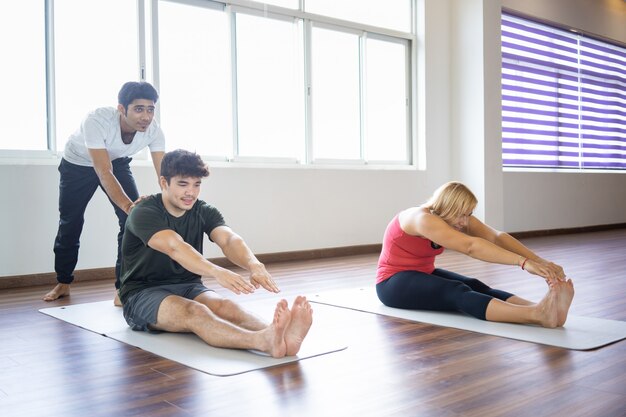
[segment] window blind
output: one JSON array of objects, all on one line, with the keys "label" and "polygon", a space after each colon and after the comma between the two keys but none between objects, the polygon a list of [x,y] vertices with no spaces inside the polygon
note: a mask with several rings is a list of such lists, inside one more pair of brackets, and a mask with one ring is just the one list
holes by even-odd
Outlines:
[{"label": "window blind", "polygon": [[626,48],[504,13],[502,18],[502,137],[503,167],[626,170]]}]

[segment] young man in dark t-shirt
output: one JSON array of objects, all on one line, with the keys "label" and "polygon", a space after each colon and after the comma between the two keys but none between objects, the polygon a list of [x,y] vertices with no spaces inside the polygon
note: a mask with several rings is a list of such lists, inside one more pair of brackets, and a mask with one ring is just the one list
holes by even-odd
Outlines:
[{"label": "young man in dark t-shirt", "polygon": [[[120,295],[126,321],[132,329],[195,333],[208,344],[217,347],[260,350],[274,357],[296,355],[312,323],[312,309],[305,297],[297,296],[290,310],[285,299],[277,303],[272,323],[268,324],[242,309],[237,303],[221,297],[202,284],[201,276],[212,276],[224,287],[238,294],[248,294],[260,287],[275,293],[280,291],[263,264],[259,262],[243,240],[226,225],[220,211],[198,198],[203,178],[209,175],[208,168],[197,154],[181,150],[176,150],[165,154],[161,164],[161,193],[143,199],[129,215],[122,245],[122,265]],[[250,272],[249,282],[238,274],[209,262],[202,254],[203,234],[220,247],[229,260]]]}]

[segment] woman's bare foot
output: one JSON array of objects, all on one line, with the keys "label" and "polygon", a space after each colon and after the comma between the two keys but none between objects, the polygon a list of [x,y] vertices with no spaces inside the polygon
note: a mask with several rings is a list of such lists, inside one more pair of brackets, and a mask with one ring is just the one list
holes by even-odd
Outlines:
[{"label": "woman's bare foot", "polygon": [[549,291],[540,302],[536,305],[534,321],[544,327],[551,328],[557,327],[558,299],[558,289],[553,286],[555,285],[550,285]]},{"label": "woman's bare foot", "polygon": [[70,284],[58,283],[53,289],[46,294],[43,298],[44,301],[51,301],[56,300],[62,297],[70,295]]},{"label": "woman's bare foot", "polygon": [[273,322],[265,331],[266,336],[267,348],[262,350],[276,358],[285,357],[287,348],[285,341],[285,334],[286,330],[289,325],[291,317],[290,312],[288,308],[288,304],[286,300],[281,300],[277,305],[275,310]]},{"label": "woman's bare foot", "polygon": [[574,296],[574,290],[573,283],[570,278],[567,281],[558,283],[558,291],[559,289],[557,300],[557,326],[559,327],[564,325],[567,319],[568,312]]},{"label": "woman's bare foot", "polygon": [[300,349],[301,345],[309,330],[312,324],[312,315],[313,311],[309,303],[304,296],[298,296],[294,301],[291,310],[291,321],[285,333],[286,351],[286,356],[292,356],[297,354]]}]

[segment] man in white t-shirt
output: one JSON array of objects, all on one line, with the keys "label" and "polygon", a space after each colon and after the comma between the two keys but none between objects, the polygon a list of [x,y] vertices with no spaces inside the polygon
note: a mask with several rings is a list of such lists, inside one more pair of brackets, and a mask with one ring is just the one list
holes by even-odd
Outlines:
[{"label": "man in white t-shirt", "polygon": [[[77,261],[85,210],[98,186],[106,193],[114,208],[119,221],[118,254],[115,271],[116,275],[116,289],[118,289],[121,257],[120,251],[125,222],[139,195],[129,164],[133,155],[148,146],[158,179],[160,175],[160,167],[165,149],[164,133],[153,119],[158,94],[152,85],[146,82],[126,82],[118,93],[118,107],[99,108],[88,114],[79,128],[68,139],[60,165],[59,206],[60,218],[58,232],[54,243],[55,263],[58,284],[42,298],[47,302],[70,294],[70,286]],[[116,305],[119,300],[116,293]]]}]

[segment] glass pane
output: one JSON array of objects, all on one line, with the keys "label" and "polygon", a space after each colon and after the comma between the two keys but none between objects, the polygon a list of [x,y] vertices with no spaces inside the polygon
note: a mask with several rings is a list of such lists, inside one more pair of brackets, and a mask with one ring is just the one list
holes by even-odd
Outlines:
[{"label": "glass pane", "polygon": [[168,150],[182,148],[208,156],[231,157],[233,149],[230,58],[230,39],[227,15],[221,11],[168,2],[159,2],[160,91],[161,97],[160,112],[161,124],[166,135]]},{"label": "glass pane", "polygon": [[261,157],[286,157],[304,160],[304,97],[302,43],[302,26],[296,21],[283,21],[242,14],[237,14],[237,68],[239,155]]},{"label": "glass pane", "polygon": [[305,5],[305,11],[311,13],[319,14],[350,21],[407,32],[411,32],[411,0],[388,0],[384,1],[376,0],[306,0]]},{"label": "glass pane", "polygon": [[37,0],[23,0],[16,2],[0,2],[0,53],[3,63],[0,67],[0,89],[2,96],[0,103],[0,149],[19,150],[46,150],[48,146],[47,139],[45,37],[45,13],[44,2]]},{"label": "glass pane", "polygon": [[62,151],[69,135],[76,130],[87,113],[98,107],[117,107],[117,94],[125,82],[139,79],[138,50],[137,6],[135,1],[121,0],[56,0],[54,4],[55,34],[56,121],[57,150]]},{"label": "glass pane", "polygon": [[360,159],[359,60],[359,39],[357,35],[317,28],[313,28],[312,39],[312,115],[313,137],[313,159]]},{"label": "glass pane", "polygon": [[407,151],[407,102],[408,98],[407,79],[407,46],[401,43],[384,41],[370,38],[366,43],[367,58],[366,67],[366,110],[365,147],[367,160],[403,161],[408,160]]}]

